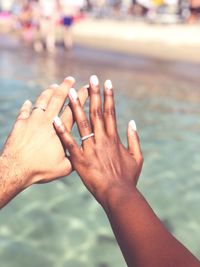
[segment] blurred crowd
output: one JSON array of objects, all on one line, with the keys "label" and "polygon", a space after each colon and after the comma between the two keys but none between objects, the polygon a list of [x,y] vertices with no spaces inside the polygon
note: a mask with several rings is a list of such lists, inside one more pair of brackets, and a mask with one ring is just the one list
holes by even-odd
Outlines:
[{"label": "blurred crowd", "polygon": [[66,49],[70,49],[73,45],[71,30],[72,25],[78,20],[82,19],[86,16],[91,16],[95,18],[131,19],[133,18],[146,20],[151,23],[195,23],[199,21],[200,15],[200,0],[116,0],[0,0],[0,21],[6,21],[6,26],[17,31],[20,33],[20,37],[25,43],[33,45],[34,49],[39,52],[45,49],[54,53],[56,41],[61,41]]}]

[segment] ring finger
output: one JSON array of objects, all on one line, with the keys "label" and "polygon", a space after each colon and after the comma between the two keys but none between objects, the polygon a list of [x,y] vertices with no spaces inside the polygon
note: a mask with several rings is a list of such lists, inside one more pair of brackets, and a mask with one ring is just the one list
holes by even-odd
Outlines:
[{"label": "ring finger", "polygon": [[[83,141],[83,148],[87,146],[88,145],[92,145],[90,144],[94,143],[94,139],[92,135],[92,131],[88,120],[86,115],[80,103],[77,92],[76,91],[73,87],[69,90],[69,94],[70,102],[73,114],[76,121],[81,138]],[[82,139],[85,138],[84,140]]]},{"label": "ring finger", "polygon": [[34,116],[38,114],[41,114],[41,112],[45,112],[53,94],[54,90],[55,89],[59,87],[57,84],[52,84],[49,88],[43,91],[42,93],[37,99],[32,111],[32,116]]}]

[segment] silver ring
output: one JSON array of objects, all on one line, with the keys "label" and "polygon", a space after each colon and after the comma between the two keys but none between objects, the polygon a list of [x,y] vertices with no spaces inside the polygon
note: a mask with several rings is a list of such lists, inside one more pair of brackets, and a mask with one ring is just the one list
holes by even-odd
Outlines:
[{"label": "silver ring", "polygon": [[46,110],[46,109],[41,107],[35,106],[32,108],[32,111],[38,109],[42,110],[44,113]]},{"label": "silver ring", "polygon": [[94,136],[94,133],[92,133],[83,137],[81,137],[81,141],[87,140],[89,138]]}]

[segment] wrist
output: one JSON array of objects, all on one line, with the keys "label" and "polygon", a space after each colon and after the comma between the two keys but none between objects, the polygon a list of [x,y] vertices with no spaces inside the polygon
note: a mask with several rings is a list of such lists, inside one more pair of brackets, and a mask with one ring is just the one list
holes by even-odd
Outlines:
[{"label": "wrist", "polygon": [[103,194],[103,196],[100,201],[99,201],[102,206],[106,212],[113,208],[122,206],[123,205],[130,201],[130,198],[135,197],[141,196],[140,192],[137,189],[132,183],[126,184],[124,182],[124,184],[113,186]]},{"label": "wrist", "polygon": [[9,156],[5,153],[3,153],[0,157],[0,205],[1,207],[11,200],[11,199],[30,185],[26,182],[29,181],[28,176],[22,166],[10,155]]}]

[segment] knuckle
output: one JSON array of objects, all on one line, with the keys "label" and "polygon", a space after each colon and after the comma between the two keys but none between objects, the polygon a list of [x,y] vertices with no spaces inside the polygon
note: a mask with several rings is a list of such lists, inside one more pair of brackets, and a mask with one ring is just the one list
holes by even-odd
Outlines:
[{"label": "knuckle", "polygon": [[80,121],[80,127],[85,129],[90,127],[89,122],[86,118],[85,120]]},{"label": "knuckle", "polygon": [[140,165],[143,165],[144,161],[144,159],[142,155],[141,154],[138,158],[138,161]]},{"label": "knuckle", "polygon": [[117,134],[115,134],[112,139],[114,145],[120,146],[118,145],[120,145],[120,140]]},{"label": "knuckle", "polygon": [[95,109],[91,110],[90,115],[93,117],[97,118],[102,119],[102,112],[100,108]]},{"label": "knuckle", "polygon": [[68,143],[68,150],[73,150],[75,146],[74,142],[70,141]]},{"label": "knuckle", "polygon": [[115,109],[112,107],[108,108],[107,107],[104,111],[105,116],[109,116],[114,117],[115,115]]},{"label": "knuckle", "polygon": [[99,86],[91,86],[90,89],[91,94],[95,94],[93,95],[97,94],[97,96],[100,92],[100,90]]}]

